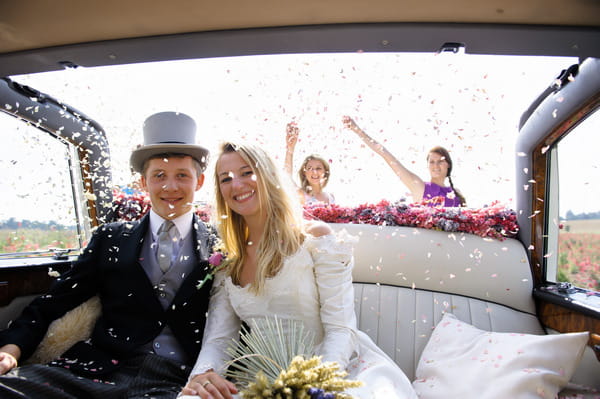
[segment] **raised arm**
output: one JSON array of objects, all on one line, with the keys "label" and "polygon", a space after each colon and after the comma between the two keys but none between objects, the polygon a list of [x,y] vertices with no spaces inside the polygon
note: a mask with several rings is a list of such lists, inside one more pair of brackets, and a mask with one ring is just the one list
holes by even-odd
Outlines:
[{"label": "raised arm", "polygon": [[411,192],[414,202],[422,201],[425,185],[424,181],[418,176],[409,170],[382,145],[361,129],[352,118],[348,116],[344,116],[342,121],[345,127],[358,135],[368,147],[381,156],[403,183]]},{"label": "raised arm", "polygon": [[299,134],[299,129],[296,122],[291,122],[287,124],[286,131],[286,151],[284,168],[290,179],[292,183],[297,189],[299,197],[300,202],[303,206],[305,202],[304,193],[302,189],[295,181],[293,175],[293,154],[298,140]]},{"label": "raised arm", "polygon": [[299,129],[296,122],[291,122],[287,124],[286,131],[286,148],[285,163],[284,168],[287,174],[292,178],[293,170],[293,155],[298,139],[299,133]]}]

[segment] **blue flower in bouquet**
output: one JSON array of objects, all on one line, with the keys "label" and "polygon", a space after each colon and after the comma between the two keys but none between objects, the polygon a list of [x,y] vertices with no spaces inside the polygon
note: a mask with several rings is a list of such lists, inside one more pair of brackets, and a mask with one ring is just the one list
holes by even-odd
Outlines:
[{"label": "blue flower in bouquet", "polygon": [[310,396],[311,399],[335,399],[335,394],[333,393],[327,393],[321,388],[310,387],[307,392]]}]

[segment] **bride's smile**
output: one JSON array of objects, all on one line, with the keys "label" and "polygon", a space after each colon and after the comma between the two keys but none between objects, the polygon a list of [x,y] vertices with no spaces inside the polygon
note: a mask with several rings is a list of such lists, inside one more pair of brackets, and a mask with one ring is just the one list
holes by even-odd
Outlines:
[{"label": "bride's smile", "polygon": [[246,217],[258,214],[260,208],[260,204],[257,185],[257,176],[245,160],[237,152],[231,152],[223,155],[216,164],[219,188],[224,200],[231,209],[242,216]]},{"label": "bride's smile", "polygon": [[252,190],[251,191],[246,193],[234,196],[234,199],[239,202],[242,202],[247,200],[251,197],[254,196],[255,192],[256,191]]}]

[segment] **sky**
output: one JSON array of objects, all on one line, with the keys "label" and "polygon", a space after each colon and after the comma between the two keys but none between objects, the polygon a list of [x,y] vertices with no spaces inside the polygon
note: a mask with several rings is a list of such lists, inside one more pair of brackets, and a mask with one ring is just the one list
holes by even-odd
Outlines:
[{"label": "sky", "polygon": [[[111,150],[114,184],[127,184],[133,180],[128,164],[129,154],[142,140],[142,121],[152,113],[169,110],[187,113],[196,120],[198,127],[197,142],[215,153],[220,141],[241,139],[263,146],[283,168],[286,123],[296,121],[300,129],[300,139],[294,156],[294,172],[308,153],[319,153],[331,162],[331,178],[327,188],[341,205],[349,206],[377,202],[384,198],[393,201],[408,197],[408,191],[383,160],[366,147],[354,133],[342,127],[342,116],[349,115],[370,135],[384,145],[401,162],[425,181],[429,179],[426,163],[427,150],[437,144],[448,148],[454,161],[453,180],[473,208],[498,202],[514,207],[515,141],[520,115],[561,71],[578,61],[572,58],[506,57],[443,53],[435,54],[352,53],[348,54],[315,54],[233,57],[96,68],[86,68],[12,77],[16,81],[33,87],[73,106],[101,124],[107,134]],[[209,166],[206,185],[198,194],[197,200],[212,201],[212,170]]]}]

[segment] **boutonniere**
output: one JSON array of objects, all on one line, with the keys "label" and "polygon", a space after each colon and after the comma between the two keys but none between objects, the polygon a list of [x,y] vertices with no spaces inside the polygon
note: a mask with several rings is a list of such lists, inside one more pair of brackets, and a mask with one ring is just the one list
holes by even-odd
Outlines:
[{"label": "boutonniere", "polygon": [[219,241],[219,243],[215,245],[216,250],[209,256],[208,261],[209,265],[209,269],[206,275],[203,280],[199,281],[196,287],[198,290],[201,289],[206,282],[213,279],[215,274],[220,270],[225,267],[226,261],[226,256],[222,249],[222,245]]}]

